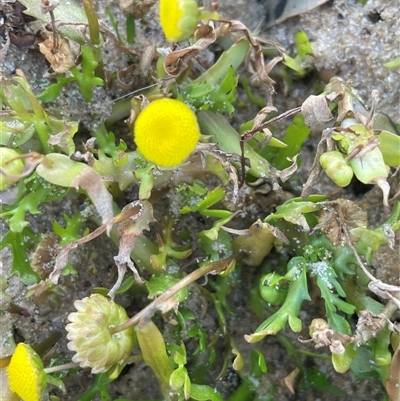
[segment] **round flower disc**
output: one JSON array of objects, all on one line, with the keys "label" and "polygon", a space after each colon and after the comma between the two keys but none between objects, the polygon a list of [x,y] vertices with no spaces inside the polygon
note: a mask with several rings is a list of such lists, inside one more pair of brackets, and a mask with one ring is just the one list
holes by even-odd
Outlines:
[{"label": "round flower disc", "polygon": [[163,167],[171,167],[181,164],[191,153],[195,149],[200,133],[196,117],[194,113],[187,105],[180,101],[167,98],[152,101],[139,115],[135,122],[134,128],[135,142],[140,153],[149,161]]}]

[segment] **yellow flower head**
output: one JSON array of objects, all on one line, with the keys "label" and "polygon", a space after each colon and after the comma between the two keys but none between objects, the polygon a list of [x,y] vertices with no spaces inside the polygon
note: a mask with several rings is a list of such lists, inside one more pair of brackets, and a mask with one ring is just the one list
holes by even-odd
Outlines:
[{"label": "yellow flower head", "polygon": [[28,345],[23,343],[18,343],[7,370],[9,381],[10,389],[20,397],[24,401],[40,401],[47,385],[47,376],[43,369],[43,364],[37,353]]},{"label": "yellow flower head", "polygon": [[160,0],[160,22],[165,35],[168,41],[177,42],[188,38],[193,32],[200,18],[200,12],[196,0]]},{"label": "yellow flower head", "polygon": [[152,101],[139,115],[135,121],[134,128],[135,142],[140,153],[149,161],[163,167],[171,167],[181,164],[190,154],[195,148],[198,140],[200,136],[200,132],[195,114],[187,105],[180,101],[167,98]]}]

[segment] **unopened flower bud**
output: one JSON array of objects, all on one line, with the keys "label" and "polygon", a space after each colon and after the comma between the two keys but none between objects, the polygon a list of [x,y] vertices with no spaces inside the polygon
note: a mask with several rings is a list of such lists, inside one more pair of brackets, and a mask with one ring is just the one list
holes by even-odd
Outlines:
[{"label": "unopened flower bud", "polygon": [[19,155],[15,150],[5,147],[0,147],[0,164],[2,172],[0,172],[0,191],[10,186],[17,181],[18,181],[19,177],[18,176],[23,172],[24,168],[24,162],[20,159],[16,159]]},{"label": "unopened flower bud", "polygon": [[344,156],[341,152],[337,151],[329,151],[321,155],[319,160],[322,167],[330,179],[337,185],[341,187],[346,187],[350,183],[353,176],[353,171],[349,163],[345,160]]},{"label": "unopened flower bud", "polygon": [[74,305],[78,311],[69,315],[67,319],[71,322],[65,327],[68,332],[67,338],[71,341],[68,344],[68,349],[77,353],[71,359],[82,367],[90,367],[95,374],[106,371],[115,364],[120,362],[123,363],[132,351],[133,345],[133,329],[130,328],[123,331],[114,333],[112,329],[129,319],[124,309],[113,301],[99,294],[93,294],[90,297],[75,301]]}]

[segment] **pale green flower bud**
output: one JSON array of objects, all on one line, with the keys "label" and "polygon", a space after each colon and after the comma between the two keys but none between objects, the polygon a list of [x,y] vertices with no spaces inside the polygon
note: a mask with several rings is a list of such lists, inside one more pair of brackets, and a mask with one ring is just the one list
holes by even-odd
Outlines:
[{"label": "pale green flower bud", "polygon": [[78,311],[69,315],[67,319],[71,322],[65,327],[68,332],[67,338],[71,341],[68,344],[68,349],[77,353],[71,359],[83,368],[90,367],[93,374],[106,371],[117,363],[123,363],[131,353],[133,346],[133,329],[129,328],[123,331],[115,333],[112,329],[129,319],[124,309],[113,301],[99,294],[93,294],[90,297],[75,301],[74,305]]},{"label": "pale green flower bud", "polygon": [[[0,172],[0,191],[10,186],[14,183],[18,181],[18,176],[23,172],[24,168],[24,162],[20,159],[14,159],[20,155],[14,150],[6,147],[0,147],[0,165],[2,170],[4,174]],[[13,178],[14,175],[17,178]]]},{"label": "pale green flower bud", "polygon": [[329,178],[337,185],[341,187],[346,187],[350,183],[353,176],[353,171],[351,167],[347,161],[342,153],[338,151],[329,151],[321,155],[319,160],[322,167]]}]

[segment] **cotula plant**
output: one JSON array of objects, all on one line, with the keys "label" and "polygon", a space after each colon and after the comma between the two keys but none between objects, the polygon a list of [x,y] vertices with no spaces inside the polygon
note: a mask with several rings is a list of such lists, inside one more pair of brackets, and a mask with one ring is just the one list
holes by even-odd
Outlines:
[{"label": "cotula plant", "polygon": [[[103,85],[105,76],[100,43],[110,32],[99,25],[90,1],[84,1],[84,11],[73,4],[75,22],[88,27],[90,40],[84,39],[72,25],[63,31],[63,3],[57,34],[81,44],[82,64],[72,65],[37,97],[20,69],[12,80],[2,82],[1,96],[5,110],[1,125],[1,188],[6,201],[1,216],[9,226],[1,245],[11,247],[13,256],[11,274],[18,274],[33,297],[56,295],[63,287],[63,276],[77,273],[67,262],[71,251],[105,232],[119,247],[114,260],[117,272],[113,288],[95,288],[90,296],[75,301],[76,312],[70,313],[66,327],[69,350],[73,353],[72,363],[45,368],[39,356],[28,344],[18,343],[7,369],[10,389],[25,401],[42,399],[48,383],[64,388],[56,372],[72,368],[90,368],[95,377],[93,386],[79,400],[91,400],[99,393],[103,399],[110,399],[107,387],[127,365],[142,360],[152,369],[164,400],[223,400],[203,372],[196,370],[196,357],[204,354],[209,367],[216,365],[218,335],[210,335],[189,301],[197,295],[214,308],[225,347],[218,377],[223,377],[230,365],[239,373],[242,382],[229,400],[258,399],[259,379],[268,373],[264,356],[255,349],[250,356],[250,368],[227,328],[226,315],[232,312],[227,298],[242,265],[264,266],[251,294],[254,311],[260,315],[270,314],[252,334],[243,333],[248,342],[255,343],[272,334],[289,347],[279,333],[288,325],[295,332],[301,332],[303,324],[299,316],[303,303],[312,299],[308,284],[313,282],[323,299],[326,320],[317,315],[309,329],[310,339],[299,338],[303,342],[314,342],[316,347],[329,346],[334,368],[341,373],[374,360],[367,374],[378,374],[390,397],[396,401],[396,372],[398,368],[399,336],[393,317],[399,305],[399,287],[378,281],[369,270],[372,256],[385,242],[393,246],[393,238],[400,225],[398,194],[390,201],[390,170],[400,166],[400,141],[395,129],[374,127],[375,105],[369,113],[356,99],[349,85],[335,77],[321,95],[309,97],[300,107],[270,118],[273,111],[273,82],[268,73],[283,58],[290,67],[290,58],[277,56],[265,65],[260,43],[242,23],[223,19],[208,5],[200,10],[194,0],[160,1],[160,22],[168,41],[190,40],[190,45],[181,49],[159,51],[154,69],[158,85],[129,100],[116,102],[109,118],[93,127],[83,153],[77,151],[74,139],[79,124],[44,103],[55,100],[64,86],[77,84],[83,99],[91,103],[95,87]],[[257,220],[237,218],[241,208],[256,199],[257,193],[249,183],[271,182],[274,190],[281,194],[280,182],[288,181],[297,171],[297,156],[311,129],[324,129],[311,172],[302,194],[278,205],[273,212],[259,211]],[[383,190],[383,204],[391,213],[382,225],[371,229],[365,213],[349,199],[328,200],[324,195],[311,193],[322,169],[339,187],[349,186],[354,176],[363,183],[378,185]],[[239,69],[246,64],[270,94],[249,128],[239,135],[224,115],[234,115]],[[40,204],[83,195],[93,206],[91,214],[65,216],[66,227],[54,221],[52,237],[39,238],[30,228],[26,214],[40,215]],[[190,68],[195,57],[222,37],[233,42],[210,67],[200,75]],[[119,294],[145,293],[151,302],[132,317],[116,301]],[[135,150],[109,131],[115,121],[129,116]],[[269,128],[275,121],[297,114],[282,140],[274,138]],[[119,209],[113,194],[135,185],[139,198]],[[202,217],[204,223],[191,232],[179,226],[185,215]],[[269,271],[268,256],[274,247],[286,266],[277,271]],[[176,327],[172,341],[160,328],[159,316]],[[55,250],[50,269],[44,267],[42,256],[51,243]],[[97,223],[99,228],[91,232],[81,230],[88,218]],[[31,5],[27,11],[44,20],[51,17]],[[350,315],[359,315],[356,329],[347,322]],[[188,338],[197,344],[193,355],[188,355]],[[165,218],[156,220],[154,208],[161,208]],[[195,283],[202,276],[210,280],[206,287]],[[311,373],[299,362],[298,370],[306,377]],[[130,57],[135,53],[118,43]],[[147,234],[155,226],[158,234]],[[21,371],[30,372],[28,381]],[[380,301],[369,296],[372,291]]]}]

